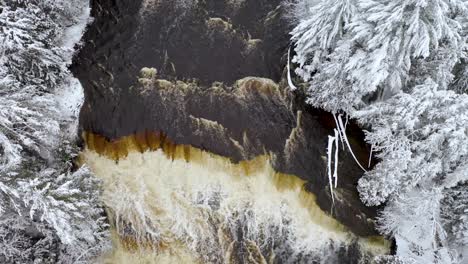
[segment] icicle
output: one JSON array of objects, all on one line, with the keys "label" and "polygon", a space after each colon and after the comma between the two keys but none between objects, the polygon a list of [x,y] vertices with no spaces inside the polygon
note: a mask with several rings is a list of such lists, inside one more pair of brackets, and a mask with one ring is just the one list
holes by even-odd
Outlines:
[{"label": "icicle", "polygon": [[290,58],[291,46],[288,51],[288,57],[287,72],[288,70],[287,76],[288,84],[291,90],[293,90],[293,91],[297,89],[297,87],[293,84],[291,75]]},{"label": "icicle", "polygon": [[341,136],[339,136],[339,132],[336,128],[335,131],[335,152],[334,167],[334,171],[333,176],[335,180],[334,184],[335,186],[335,188],[337,188],[338,180],[338,162],[339,146],[339,142],[338,138]]},{"label": "icicle", "polygon": [[359,161],[356,157],[351,147],[347,137],[346,134],[345,128],[342,121],[341,114],[338,118],[339,128],[341,130],[343,137],[343,138],[347,145],[349,150],[356,162],[364,172],[367,172],[367,170],[361,165]]},{"label": "icicle", "polygon": [[369,159],[368,166],[369,169],[371,166],[373,152],[373,144],[371,147]]},{"label": "icicle", "polygon": [[337,129],[338,129],[338,135],[340,140],[342,144],[343,150],[345,147],[344,148],[344,143],[343,139],[345,137],[341,134],[343,133],[340,128],[338,121],[334,113],[333,115]]},{"label": "icicle", "polygon": [[332,161],[333,146],[336,140],[336,138],[331,136],[328,137],[327,160],[327,171],[329,182],[330,190],[333,203],[334,203],[333,182],[332,175],[331,159]]}]

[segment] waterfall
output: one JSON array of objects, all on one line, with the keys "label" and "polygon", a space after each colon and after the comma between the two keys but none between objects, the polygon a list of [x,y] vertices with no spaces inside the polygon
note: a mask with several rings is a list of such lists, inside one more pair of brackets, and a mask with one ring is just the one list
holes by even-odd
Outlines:
[{"label": "waterfall", "polygon": [[100,137],[90,134],[86,135],[87,147],[81,154],[81,158],[103,182],[103,198],[112,226],[114,250],[104,257],[103,263],[130,263],[138,258],[138,263],[343,263],[342,261],[360,261],[366,263],[374,256],[389,253],[389,244],[381,238],[361,238],[356,236],[345,227],[318,207],[315,196],[306,190],[304,181],[295,176],[276,172],[271,165],[271,157],[267,155],[259,156],[251,160],[234,163],[229,159],[190,146],[174,144],[161,133],[127,137],[117,142],[109,142]]}]

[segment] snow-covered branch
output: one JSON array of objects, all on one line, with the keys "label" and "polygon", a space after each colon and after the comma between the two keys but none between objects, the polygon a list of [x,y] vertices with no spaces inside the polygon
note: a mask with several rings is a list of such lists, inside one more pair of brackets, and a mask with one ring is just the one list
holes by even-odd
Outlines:
[{"label": "snow-covered branch", "polygon": [[[74,78],[68,70],[74,52],[73,47],[80,38],[88,20],[89,10],[88,1],[14,0],[0,1],[0,200],[0,259],[5,260],[9,263],[27,263],[36,258],[40,263],[58,259],[63,263],[74,263],[79,257],[81,262],[88,261],[106,247],[108,238],[101,203],[99,199],[99,184],[85,167],[72,172],[72,161],[77,152],[73,142],[77,135],[70,136],[68,128],[75,123],[77,109],[65,111],[70,105],[63,102],[72,100],[61,96],[77,95],[71,107],[80,107],[78,98],[82,92],[62,92],[82,89],[79,83],[70,81]],[[30,244],[34,240],[37,246]],[[46,243],[49,249],[45,250]]]},{"label": "snow-covered branch", "polygon": [[[435,232],[420,232],[427,238],[413,241],[407,251],[400,251],[400,259],[412,259],[419,263],[449,263],[464,251],[448,243],[439,224],[428,225],[440,217],[439,202],[447,191],[438,191],[438,201],[428,200],[435,190],[448,190],[467,180],[468,148],[468,101],[466,76],[468,17],[468,2],[460,0],[347,0],[323,1],[300,0],[297,5],[311,6],[308,15],[300,19],[298,25],[291,33],[297,55],[292,60],[298,64],[297,72],[309,85],[307,101],[314,106],[323,108],[333,113],[345,112],[369,129],[366,133],[366,140],[372,147],[372,153],[381,161],[359,181],[359,190],[363,201],[369,205],[388,204],[379,221],[385,234],[395,236],[403,249],[408,237],[404,230],[392,227],[404,226],[404,218],[412,218],[414,229],[424,230],[432,226]],[[414,213],[411,209],[427,202],[433,207],[428,214],[418,211]],[[348,147],[345,130],[337,118],[338,135]],[[332,179],[330,144],[338,138],[330,137],[329,146],[329,178]],[[438,241],[429,246],[423,245],[424,241]],[[415,259],[415,254],[424,257]],[[463,212],[454,210],[455,215]],[[465,242],[465,253],[468,246]]]}]

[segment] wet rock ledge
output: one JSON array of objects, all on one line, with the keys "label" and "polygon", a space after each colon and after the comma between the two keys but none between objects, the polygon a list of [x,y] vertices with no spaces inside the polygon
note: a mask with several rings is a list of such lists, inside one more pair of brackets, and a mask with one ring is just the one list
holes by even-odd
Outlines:
[{"label": "wet rock ledge", "polygon": [[[249,160],[264,154],[270,154],[275,171],[296,175],[307,182],[305,188],[316,195],[319,206],[359,236],[376,236],[373,218],[376,214],[376,208],[367,208],[360,202],[356,189],[357,181],[363,173],[347,152],[340,152],[339,185],[335,192],[335,204],[332,205],[326,173],[326,142],[334,127],[333,115],[304,105],[304,95],[288,91],[284,75],[289,27],[284,15],[285,9],[280,0],[210,0],[193,2],[189,1],[149,0],[91,0],[93,21],[85,35],[83,47],[74,60],[73,71],[83,84],[85,91],[85,102],[80,114],[80,131],[87,135],[93,134],[93,144],[115,144],[115,151],[106,154],[117,160],[125,153],[125,144],[119,139],[132,136],[144,146],[156,133],[172,144],[188,145],[230,158],[234,162]],[[358,127],[351,124],[348,132],[353,149],[363,163],[368,157],[368,148],[363,142],[363,136]]]}]

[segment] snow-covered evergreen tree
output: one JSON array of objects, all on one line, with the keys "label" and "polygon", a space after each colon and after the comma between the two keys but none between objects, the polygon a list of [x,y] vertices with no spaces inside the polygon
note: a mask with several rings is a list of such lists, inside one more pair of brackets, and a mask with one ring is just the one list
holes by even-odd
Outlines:
[{"label": "snow-covered evergreen tree", "polygon": [[438,90],[438,85],[429,79],[427,83],[414,87],[412,93],[400,93],[385,101],[376,103],[356,113],[355,117],[367,124],[372,124],[372,131],[367,133],[367,140],[377,152],[377,156],[383,160],[360,181],[360,189],[363,200],[369,204],[376,205],[383,203],[392,195],[396,196],[403,190],[421,185],[428,181],[429,187],[437,182],[442,186],[451,186],[453,181],[464,180],[460,178],[454,178],[452,174],[459,174],[467,169],[462,166],[468,162],[468,135],[466,130],[468,122],[468,95],[458,95],[452,91]]},{"label": "snow-covered evergreen tree", "polygon": [[[337,0],[335,1],[320,1],[311,10],[311,19],[301,22],[292,32],[297,54],[294,59],[300,66],[297,72],[306,80],[310,80],[312,74],[310,93],[315,95],[309,99],[312,104],[321,106],[331,111],[346,110],[350,112],[367,104],[369,97],[389,97],[409,85],[417,77],[409,74],[417,66],[428,73],[442,75],[436,80],[443,86],[451,82],[453,76],[449,73],[442,72],[446,69],[451,69],[463,54],[465,43],[462,35],[462,24],[452,17],[466,13],[466,5],[461,1],[409,1],[405,0],[391,1],[371,1]],[[347,100],[343,100],[343,96],[349,96]]]},{"label": "snow-covered evergreen tree", "polygon": [[[365,0],[315,1],[300,0],[313,3],[309,19],[302,19],[292,33],[296,54],[294,61],[298,63],[299,69],[295,71],[308,82],[309,103],[336,113],[345,112],[369,129],[366,138],[381,161],[373,170],[366,172],[359,184],[359,191],[364,202],[369,205],[387,204],[379,221],[382,232],[397,239],[399,260],[420,263],[450,263],[456,261],[458,254],[452,251],[459,248],[450,237],[467,234],[446,233],[441,215],[441,204],[447,192],[442,190],[451,188],[468,179],[468,96],[464,94],[466,83],[464,74],[467,55],[468,6],[466,1],[458,0]],[[460,219],[465,212],[461,210],[452,210],[454,217]]]},{"label": "snow-covered evergreen tree", "polygon": [[106,248],[108,236],[99,197],[99,183],[86,168],[73,169],[72,161],[78,152],[74,145],[75,135],[70,135],[66,129],[73,120],[65,114],[60,96],[63,90],[82,89],[78,86],[70,86],[72,77],[68,69],[73,53],[73,46],[80,37],[87,21],[82,19],[88,10],[88,1],[0,0],[0,249],[0,263],[19,263],[46,262],[75,263],[86,262]]},{"label": "snow-covered evergreen tree", "polygon": [[296,50],[297,56],[295,56],[293,62],[297,63],[301,66],[297,70],[305,80],[309,80],[312,74],[316,72],[328,58],[329,50],[336,48],[338,41],[342,39],[345,30],[344,26],[350,23],[356,12],[355,0],[332,0],[330,1],[303,1],[299,2],[295,10],[310,9],[305,12],[311,14],[307,17],[303,13],[304,19],[292,32],[292,39],[296,44]]}]

